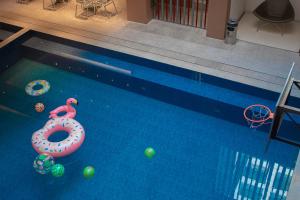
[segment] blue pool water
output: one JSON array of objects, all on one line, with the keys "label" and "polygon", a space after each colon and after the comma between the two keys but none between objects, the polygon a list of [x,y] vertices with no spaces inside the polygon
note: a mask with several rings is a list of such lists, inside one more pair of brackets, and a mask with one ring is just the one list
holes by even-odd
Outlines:
[{"label": "blue pool water", "polygon": [[[119,88],[113,85],[126,79],[125,75],[99,77],[100,81],[63,70],[58,67],[27,58],[23,58],[0,74],[0,183],[1,199],[130,199],[134,200],[147,199],[180,199],[184,200],[199,199],[285,199],[289,187],[299,148],[276,141],[271,141],[269,148],[265,151],[268,140],[268,134],[264,129],[252,130],[243,122],[242,107],[251,103],[263,103],[273,108],[276,102],[271,98],[263,98],[265,94],[254,96],[206,83],[201,83],[184,78],[157,72],[141,68],[133,75],[139,75],[148,81],[161,81],[154,87],[151,83],[140,86],[140,81],[132,81]],[[86,133],[86,138],[80,149],[70,156],[55,160],[65,166],[65,176],[56,179],[50,175],[40,175],[31,167],[37,154],[31,146],[31,137],[33,132],[41,128],[47,121],[49,112],[59,106],[65,104],[65,100],[70,97],[78,98],[78,103],[76,120],[84,126]],[[45,95],[34,97],[27,95],[24,89],[27,83],[37,79],[46,79],[51,85],[51,89]],[[90,180],[83,179],[82,170],[86,165],[92,165],[96,170],[94,178]],[[149,159],[144,156],[144,151],[149,145],[157,151],[153,159]],[[38,102],[43,102],[47,108],[44,113],[36,113],[33,106]],[[190,102],[182,99],[186,98],[185,94],[179,91],[188,91],[191,95]],[[174,93],[163,93],[173,87],[177,87],[178,91]],[[58,140],[66,135],[65,134],[57,134],[51,139]],[[214,97],[215,101],[201,100]],[[156,74],[161,80],[154,80]],[[203,102],[211,103],[198,106]],[[107,57],[107,62],[114,62]]]}]

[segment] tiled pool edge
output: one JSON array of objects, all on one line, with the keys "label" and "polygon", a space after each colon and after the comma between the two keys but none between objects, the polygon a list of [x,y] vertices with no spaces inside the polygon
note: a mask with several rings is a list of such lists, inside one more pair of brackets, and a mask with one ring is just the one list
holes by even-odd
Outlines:
[{"label": "tiled pool edge", "polygon": [[287,200],[298,200],[300,197],[300,152],[299,152],[295,168],[291,183],[288,194],[287,195]]}]

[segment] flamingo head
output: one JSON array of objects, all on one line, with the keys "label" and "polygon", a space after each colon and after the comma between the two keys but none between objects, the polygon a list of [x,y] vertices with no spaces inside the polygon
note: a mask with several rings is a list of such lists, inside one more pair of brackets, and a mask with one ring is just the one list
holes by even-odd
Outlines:
[{"label": "flamingo head", "polygon": [[68,98],[66,102],[67,105],[75,104],[78,105],[78,101],[74,98]]}]

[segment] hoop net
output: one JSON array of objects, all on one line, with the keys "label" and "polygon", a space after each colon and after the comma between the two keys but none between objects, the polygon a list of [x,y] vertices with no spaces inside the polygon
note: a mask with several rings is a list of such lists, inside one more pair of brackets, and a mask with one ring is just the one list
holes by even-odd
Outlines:
[{"label": "hoop net", "polygon": [[253,104],[255,105],[251,105],[244,110],[244,116],[247,121],[250,128],[256,128],[261,126],[265,124],[269,124],[273,118],[273,114],[269,108],[267,106],[259,104]]}]

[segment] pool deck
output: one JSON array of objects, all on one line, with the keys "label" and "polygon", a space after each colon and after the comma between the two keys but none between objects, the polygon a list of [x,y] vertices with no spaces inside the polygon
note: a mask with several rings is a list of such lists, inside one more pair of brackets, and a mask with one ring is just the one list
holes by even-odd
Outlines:
[{"label": "pool deck", "polygon": [[[98,22],[96,27],[94,20],[88,20],[70,19],[58,21],[49,21],[46,15],[38,18],[17,14],[0,7],[0,21],[23,27],[29,30],[33,30],[90,44],[138,56],[205,73],[270,90],[279,92],[282,88],[292,62],[296,63],[293,76],[300,80],[300,57],[298,53],[250,43],[242,41],[238,41],[236,45],[227,45],[222,41],[205,37],[205,30],[197,29],[169,23],[153,20],[147,25],[112,19],[112,24],[105,22]],[[300,196],[299,192],[300,184],[300,155],[299,155],[295,172],[289,194],[288,195],[288,200],[296,199]],[[67,20],[74,20],[73,24]],[[56,12],[52,12],[48,15],[51,15]]]},{"label": "pool deck", "polygon": [[[52,20],[48,20],[47,16],[37,18],[21,15],[11,12],[4,11],[0,9],[0,21],[6,22],[50,34],[75,40],[94,45],[166,63],[180,67],[187,68],[216,76],[275,91],[280,91],[284,83],[292,62],[297,63],[294,72],[294,76],[300,78],[300,57],[298,53],[240,41],[235,45],[227,45],[222,41],[205,37],[205,30],[197,29],[189,27],[153,20],[147,25],[124,21],[120,19],[116,20],[112,19],[112,23],[92,20],[81,20],[74,17],[59,21]],[[52,15],[54,12],[47,11]]]}]

